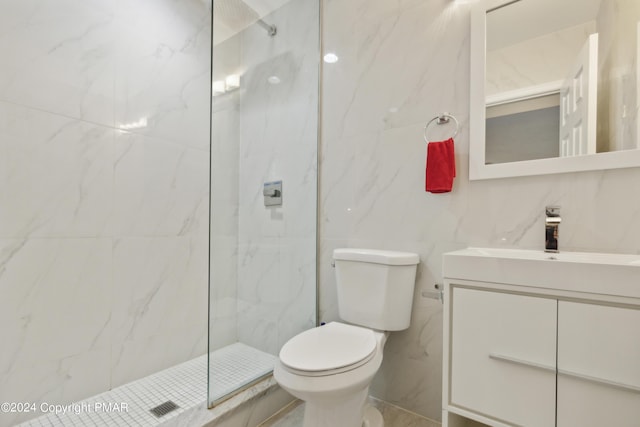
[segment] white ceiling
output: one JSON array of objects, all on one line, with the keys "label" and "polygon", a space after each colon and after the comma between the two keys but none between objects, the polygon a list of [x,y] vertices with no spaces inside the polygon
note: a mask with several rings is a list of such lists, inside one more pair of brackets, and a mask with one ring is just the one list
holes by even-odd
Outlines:
[{"label": "white ceiling", "polygon": [[487,50],[494,50],[526,40],[566,28],[572,27],[587,22],[595,20],[598,14],[602,0],[520,0],[515,3],[487,13]]}]

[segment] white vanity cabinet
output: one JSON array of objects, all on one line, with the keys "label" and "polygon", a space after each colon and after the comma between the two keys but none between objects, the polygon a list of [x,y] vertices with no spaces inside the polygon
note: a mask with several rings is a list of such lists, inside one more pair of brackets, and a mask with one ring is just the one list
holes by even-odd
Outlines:
[{"label": "white vanity cabinet", "polygon": [[640,427],[640,256],[593,254],[597,260],[595,268],[590,255],[568,253],[551,256],[542,252],[470,248],[445,254],[443,392],[443,427],[487,426],[564,427]]}]

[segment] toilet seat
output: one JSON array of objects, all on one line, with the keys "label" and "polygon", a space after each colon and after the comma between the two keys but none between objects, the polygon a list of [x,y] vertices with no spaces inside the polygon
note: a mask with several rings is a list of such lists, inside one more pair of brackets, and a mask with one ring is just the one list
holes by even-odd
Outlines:
[{"label": "toilet seat", "polygon": [[284,368],[294,374],[305,376],[326,376],[348,371],[364,365],[372,359],[376,353],[377,341],[373,330],[337,322],[333,322],[305,331],[289,340],[282,348],[279,356]]}]

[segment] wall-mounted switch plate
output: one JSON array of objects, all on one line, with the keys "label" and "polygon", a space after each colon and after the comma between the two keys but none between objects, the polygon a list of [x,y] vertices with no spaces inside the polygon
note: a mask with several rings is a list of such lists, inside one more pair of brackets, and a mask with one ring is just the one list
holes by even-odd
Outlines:
[{"label": "wall-mounted switch plate", "polygon": [[263,186],[264,206],[277,206],[282,205],[282,181],[265,182]]}]

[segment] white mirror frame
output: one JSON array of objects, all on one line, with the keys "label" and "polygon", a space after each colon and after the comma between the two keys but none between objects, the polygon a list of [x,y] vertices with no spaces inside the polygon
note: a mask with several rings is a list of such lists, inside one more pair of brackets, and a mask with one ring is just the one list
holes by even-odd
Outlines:
[{"label": "white mirror frame", "polygon": [[485,164],[486,107],[485,100],[486,60],[486,11],[514,2],[513,0],[480,0],[473,8],[471,12],[470,53],[470,146],[469,161],[469,174],[470,180],[479,180],[510,177],[538,175],[636,167],[640,166],[640,149],[608,152],[580,156],[542,159],[496,164]]}]

